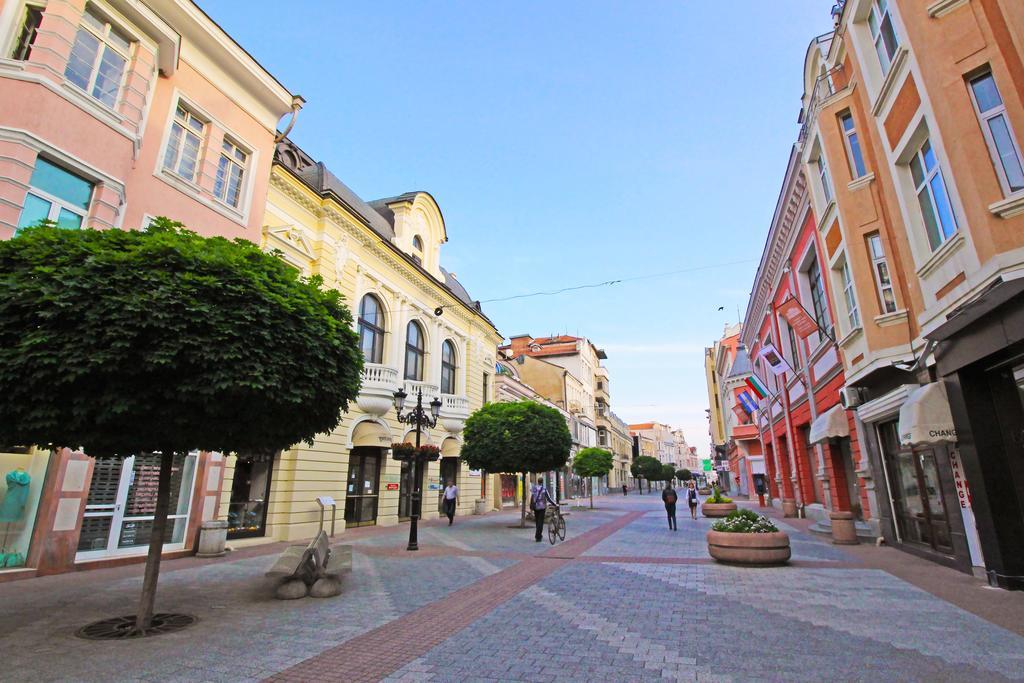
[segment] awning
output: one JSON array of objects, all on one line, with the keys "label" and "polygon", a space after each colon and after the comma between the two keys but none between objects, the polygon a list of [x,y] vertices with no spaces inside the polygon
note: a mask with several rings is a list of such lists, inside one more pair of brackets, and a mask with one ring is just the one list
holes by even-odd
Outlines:
[{"label": "awning", "polygon": [[392,441],[391,435],[388,429],[379,423],[371,421],[363,421],[356,425],[352,434],[352,446],[357,447],[361,446],[389,448]]},{"label": "awning", "polygon": [[956,441],[956,430],[953,422],[944,384],[940,382],[934,382],[919,387],[911,391],[900,410],[898,428],[901,445],[931,444]]},{"label": "awning", "polygon": [[461,450],[461,445],[458,440],[453,437],[447,437],[442,441],[441,448],[441,455],[447,457],[455,457],[459,455]]},{"label": "awning", "polygon": [[849,437],[849,425],[845,410],[839,403],[837,405],[818,416],[811,424],[809,438],[810,443],[817,443],[825,441],[831,438]]}]

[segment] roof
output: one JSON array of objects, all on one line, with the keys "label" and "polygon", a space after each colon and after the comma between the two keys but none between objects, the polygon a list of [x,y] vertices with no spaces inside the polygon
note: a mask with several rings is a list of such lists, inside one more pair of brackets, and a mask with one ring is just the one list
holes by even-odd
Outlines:
[{"label": "roof", "polygon": [[736,355],[726,378],[741,377],[752,373],[752,367],[744,344],[739,344],[736,349]]}]

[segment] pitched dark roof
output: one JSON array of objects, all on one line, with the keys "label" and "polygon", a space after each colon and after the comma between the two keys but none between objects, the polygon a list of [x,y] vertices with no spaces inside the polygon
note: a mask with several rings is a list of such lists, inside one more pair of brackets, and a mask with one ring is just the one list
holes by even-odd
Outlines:
[{"label": "pitched dark roof", "polygon": [[727,378],[741,377],[752,373],[752,368],[749,357],[743,344],[739,344],[736,349],[736,355],[734,359]]}]

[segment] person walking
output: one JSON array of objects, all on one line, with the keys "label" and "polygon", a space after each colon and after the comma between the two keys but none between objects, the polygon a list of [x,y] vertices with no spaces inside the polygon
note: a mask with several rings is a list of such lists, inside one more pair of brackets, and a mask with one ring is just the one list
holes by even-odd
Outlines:
[{"label": "person walking", "polygon": [[692,519],[697,520],[697,510],[699,502],[699,495],[694,482],[690,480],[686,494],[688,504]]},{"label": "person walking", "polygon": [[457,505],[458,488],[452,480],[448,480],[446,488],[444,490],[444,497],[443,501],[444,511],[449,520],[449,527],[453,524],[455,514]]},{"label": "person walking", "polygon": [[622,488],[622,492],[624,496],[627,496],[627,485],[624,483],[621,488]]},{"label": "person walking", "polygon": [[677,492],[672,488],[671,483],[666,483],[665,487],[662,493],[662,498],[666,511],[670,530],[677,530],[676,514]]},{"label": "person walking", "polygon": [[531,489],[530,508],[534,512],[535,528],[535,542],[541,542],[542,538],[546,512],[548,504],[556,505],[555,501],[551,498],[544,484],[544,479],[541,477]]}]

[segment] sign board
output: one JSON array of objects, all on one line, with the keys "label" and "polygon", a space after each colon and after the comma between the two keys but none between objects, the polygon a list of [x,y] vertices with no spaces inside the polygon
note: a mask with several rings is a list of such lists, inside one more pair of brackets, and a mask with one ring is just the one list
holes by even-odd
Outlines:
[{"label": "sign board", "polygon": [[959,452],[955,449],[950,449],[949,454],[950,463],[968,544],[969,553],[974,566],[985,566],[980,546],[980,539],[977,532],[970,491],[963,470]]},{"label": "sign board", "polygon": [[398,484],[400,481],[400,474],[385,474],[380,477],[383,484]]},{"label": "sign board", "polygon": [[702,461],[702,467],[704,472],[712,472],[712,462],[709,458]]},{"label": "sign board", "polygon": [[318,502],[321,506],[326,507],[335,506],[336,504],[335,500],[330,496],[318,496],[317,499]]},{"label": "sign board", "polygon": [[385,487],[387,491],[395,491],[399,490],[400,486],[398,483],[387,483]]},{"label": "sign board", "polygon": [[776,375],[781,375],[787,372],[792,372],[792,368],[789,364],[782,356],[773,344],[764,344],[762,348],[759,350],[758,354],[766,363],[772,372]]},{"label": "sign board", "polygon": [[802,306],[797,299],[791,297],[779,305],[776,309],[785,319],[796,334],[803,339],[818,331],[818,327],[815,321]]},{"label": "sign board", "polygon": [[428,490],[433,491],[440,491],[441,489],[440,478],[432,476],[428,478]]},{"label": "sign board", "polygon": [[479,477],[482,475],[482,471],[478,469],[475,470],[471,469],[469,470],[468,471],[468,476],[475,477]]}]

